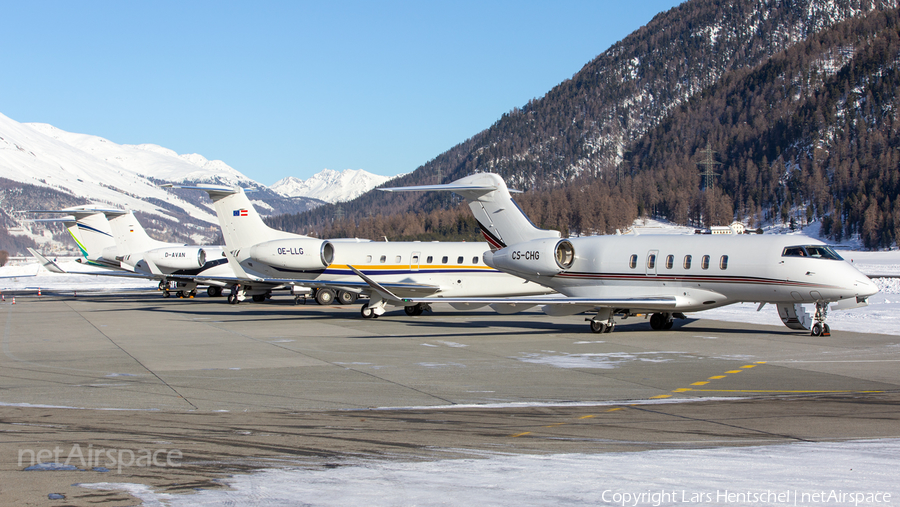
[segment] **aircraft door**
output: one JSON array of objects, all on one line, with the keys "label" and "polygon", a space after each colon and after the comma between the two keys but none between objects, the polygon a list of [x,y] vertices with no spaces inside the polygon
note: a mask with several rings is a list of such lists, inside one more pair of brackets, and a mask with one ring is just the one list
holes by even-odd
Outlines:
[{"label": "aircraft door", "polygon": [[646,272],[646,276],[657,276],[657,268],[659,260],[659,250],[650,250],[647,255]]},{"label": "aircraft door", "polygon": [[420,262],[420,252],[413,252],[410,257],[410,271],[418,271]]}]

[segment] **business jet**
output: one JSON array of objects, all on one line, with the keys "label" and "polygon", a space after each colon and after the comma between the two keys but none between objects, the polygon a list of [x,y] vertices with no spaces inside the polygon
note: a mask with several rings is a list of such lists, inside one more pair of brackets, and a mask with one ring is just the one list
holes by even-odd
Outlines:
[{"label": "business jet", "polygon": [[[180,186],[176,187],[203,190],[210,195],[219,219],[226,245],[226,254],[236,275],[245,281],[235,290],[261,282],[303,286],[316,289],[316,299],[323,304],[331,303],[335,297],[345,303],[351,303],[361,294],[369,296],[369,300],[360,308],[363,318],[375,318],[385,313],[387,306],[403,306],[407,315],[416,316],[431,308],[428,304],[406,303],[403,298],[421,296],[447,297],[500,296],[523,296],[551,293],[551,289],[507,274],[484,264],[482,257],[485,247],[481,242],[379,242],[355,239],[338,239],[326,240],[272,229],[265,224],[242,189],[216,186]],[[392,296],[386,297],[357,276],[355,269],[366,273],[391,291]],[[501,312],[507,310],[502,304],[494,308]],[[462,308],[470,307],[463,302]]]},{"label": "business jet", "polygon": [[[483,253],[485,264],[553,289],[565,297],[533,298],[529,300],[501,299],[459,299],[454,302],[541,304],[550,315],[572,315],[585,312],[596,312],[589,326],[594,333],[612,332],[616,316],[650,315],[650,325],[655,330],[671,329],[674,318],[684,318],[684,312],[694,312],[742,302],[757,302],[759,311],[767,304],[775,304],[783,323],[790,328],[808,330],[814,335],[831,335],[826,320],[830,302],[833,309],[848,309],[867,305],[867,298],[879,291],[873,282],[840,257],[830,246],[804,236],[786,235],[761,236],[757,235],[627,235],[562,238],[559,231],[538,229],[514,202],[503,179],[497,174],[480,173],[447,184],[380,189],[386,191],[452,191],[466,198],[492,251]],[[801,306],[805,303],[815,304],[815,315],[811,318]],[[409,299],[409,303],[428,303],[429,299]]]},{"label": "business jet", "polygon": [[[41,222],[55,221],[63,223],[83,254],[82,263],[109,268],[111,272],[68,272],[72,274],[85,274],[143,278],[159,280],[159,288],[167,298],[174,292],[183,297],[194,297],[199,285],[208,285],[207,293],[213,297],[221,296],[223,288],[229,284],[219,278],[235,277],[225,257],[221,246],[201,246],[162,242],[150,237],[131,211],[91,205],[83,205],[59,210],[32,210],[31,213],[63,214],[62,218],[34,220]],[[47,270],[58,272],[67,272],[55,263],[33,250],[29,249]],[[264,300],[271,287],[267,285],[250,294],[257,301]]]}]

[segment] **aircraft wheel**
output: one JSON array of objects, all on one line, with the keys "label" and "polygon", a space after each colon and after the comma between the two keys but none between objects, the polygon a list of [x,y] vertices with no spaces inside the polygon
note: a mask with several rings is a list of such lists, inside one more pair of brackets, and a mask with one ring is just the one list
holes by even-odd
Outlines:
[{"label": "aircraft wheel", "polygon": [[666,330],[672,329],[674,322],[673,320],[666,320],[665,325],[664,323],[663,329]]},{"label": "aircraft wheel", "polygon": [[817,322],[811,327],[811,335],[814,336],[818,336],[822,335],[823,331],[822,326],[821,324]]},{"label": "aircraft wheel", "polygon": [[417,304],[416,305],[406,306],[404,308],[405,313],[409,316],[419,316],[424,313],[424,309],[421,305]]},{"label": "aircraft wheel", "polygon": [[337,294],[337,299],[340,304],[347,305],[355,303],[358,297],[356,293],[348,291],[339,291]]},{"label": "aircraft wheel", "polygon": [[827,324],[823,324],[823,331],[822,336],[831,336],[830,330],[830,326]]},{"label": "aircraft wheel", "polygon": [[164,290],[163,297],[168,298],[169,298],[171,294],[170,293],[168,290]]},{"label": "aircraft wheel", "polygon": [[165,281],[160,281],[158,286],[158,290],[162,291],[166,290],[167,284]]},{"label": "aircraft wheel", "polygon": [[602,333],[606,331],[606,324],[600,321],[592,320],[590,322],[590,328],[593,333]]},{"label": "aircraft wheel", "polygon": [[653,330],[663,330],[665,326],[666,322],[666,318],[664,314],[658,313],[653,313],[650,318],[650,325]]},{"label": "aircraft wheel", "polygon": [[315,298],[318,304],[323,305],[329,305],[333,303],[335,299],[335,293],[330,289],[317,289]]},{"label": "aircraft wheel", "polygon": [[265,294],[257,294],[252,296],[253,301],[256,302],[263,302],[267,299],[266,298]]},{"label": "aircraft wheel", "polygon": [[368,304],[364,304],[361,308],[361,314],[363,318],[374,318],[375,316],[374,310],[370,308]]},{"label": "aircraft wheel", "polygon": [[220,297],[222,294],[222,288],[217,286],[209,286],[207,290],[207,293],[209,297]]}]

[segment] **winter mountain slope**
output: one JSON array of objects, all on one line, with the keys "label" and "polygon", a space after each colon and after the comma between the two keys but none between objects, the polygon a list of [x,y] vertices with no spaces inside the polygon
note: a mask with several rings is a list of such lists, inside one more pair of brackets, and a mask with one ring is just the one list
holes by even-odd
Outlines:
[{"label": "winter mountain slope", "polygon": [[97,136],[67,132],[48,124],[40,123],[26,123],[25,125],[54,139],[141,176],[174,183],[195,182],[248,186],[261,186],[220,160],[210,161],[198,154],[190,154],[180,155],[172,150],[154,144],[120,145]]},{"label": "winter mountain slope", "polygon": [[[108,145],[111,153],[120,153],[115,144],[104,139],[76,134],[70,134],[47,125],[34,126],[20,123],[0,114],[0,176],[19,182],[48,187],[74,195],[88,198],[92,201],[163,216],[172,216],[160,209],[162,201],[168,203],[201,221],[211,224],[217,223],[215,216],[208,208],[198,206],[175,197],[126,165],[116,163],[107,159],[107,155],[101,147]],[[94,147],[86,151],[66,141],[67,137],[75,138],[85,145]],[[144,199],[154,199],[161,202],[150,202]],[[115,154],[108,157],[115,160]]]},{"label": "winter mountain slope", "polygon": [[343,202],[351,200],[393,178],[374,174],[363,170],[355,170],[347,169],[341,172],[326,169],[305,180],[293,177],[288,177],[278,181],[269,188],[287,197],[296,197],[300,196],[315,198],[331,203]]},{"label": "winter mountain slope", "polygon": [[321,201],[304,198],[286,198],[250,179],[221,161],[210,161],[198,154],[181,155],[158,145],[120,145],[97,136],[67,132],[47,124],[36,123],[22,124],[0,114],[0,244],[0,248],[23,254],[27,241],[23,243],[6,234],[6,228],[14,235],[35,238],[49,232],[54,237],[68,238],[59,226],[28,223],[22,210],[51,208],[92,202],[135,211],[143,225],[158,239],[199,243],[213,241],[218,234],[218,221],[205,192],[164,189],[159,186],[162,182],[226,184],[256,189],[252,197],[262,215],[305,211],[321,205]]}]

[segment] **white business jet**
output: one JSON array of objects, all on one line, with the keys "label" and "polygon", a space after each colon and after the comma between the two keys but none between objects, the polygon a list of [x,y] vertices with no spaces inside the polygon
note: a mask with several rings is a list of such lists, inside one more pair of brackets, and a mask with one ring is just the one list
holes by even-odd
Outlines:
[{"label": "white business jet", "polygon": [[[32,210],[31,213],[64,214],[62,218],[34,220],[40,222],[63,222],[83,254],[83,263],[112,269],[112,272],[67,272],[72,274],[83,274],[136,277],[159,280],[159,287],[166,297],[170,297],[170,289],[175,289],[181,297],[195,296],[198,285],[208,285],[207,293],[211,296],[220,296],[227,283],[218,279],[222,277],[235,277],[220,246],[202,246],[163,242],[151,238],[137,220],[133,212],[91,205],[82,205],[61,210]],[[66,271],[34,250],[28,249],[48,270],[60,272]],[[252,294],[258,300],[265,299],[265,291]]]},{"label": "white business jet", "polygon": [[[807,329],[814,335],[831,334],[826,319],[829,302],[833,309],[848,309],[866,305],[866,298],[879,291],[873,282],[840,257],[833,249],[819,241],[804,236],[784,235],[635,235],[597,236],[562,239],[559,231],[538,229],[514,202],[502,178],[497,174],[483,173],[466,177],[447,184],[387,189],[383,191],[452,191],[466,198],[492,251],[484,253],[484,260],[490,266],[556,290],[566,297],[534,298],[530,300],[460,298],[457,302],[543,304],[545,313],[557,315],[597,312],[589,321],[592,332],[610,332],[615,324],[614,317],[650,314],[650,325],[654,330],[671,329],[674,317],[684,318],[683,312],[695,312],[740,302],[757,302],[760,310],[767,302],[775,305],[784,324],[793,329]],[[816,314],[811,319],[802,308],[803,303],[815,304]],[[420,298],[408,302],[430,302]]]},{"label": "white business jet", "polygon": [[[340,239],[326,240],[272,229],[265,224],[242,189],[212,186],[177,186],[181,188],[204,190],[210,195],[219,219],[231,264],[236,274],[246,280],[242,285],[251,285],[261,282],[295,285],[315,288],[317,300],[326,305],[336,297],[346,303],[352,302],[360,294],[368,295],[370,300],[361,307],[361,315],[367,319],[384,314],[387,305],[402,306],[409,316],[421,315],[429,307],[426,303],[406,303],[404,298],[419,296],[446,297],[499,296],[522,296],[551,293],[551,289],[509,275],[484,264],[482,257],[485,247],[483,243],[451,242],[378,242],[354,239]],[[385,297],[359,278],[354,270],[365,272],[391,291],[392,297]],[[497,310],[502,312],[505,308],[498,305]]]}]

